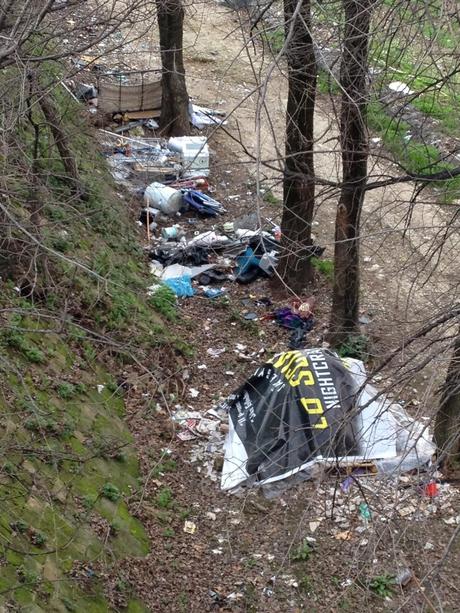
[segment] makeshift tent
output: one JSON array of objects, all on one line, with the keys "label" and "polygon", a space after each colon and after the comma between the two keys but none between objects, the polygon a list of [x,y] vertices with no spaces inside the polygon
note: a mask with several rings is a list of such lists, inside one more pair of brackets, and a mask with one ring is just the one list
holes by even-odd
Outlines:
[{"label": "makeshift tent", "polygon": [[142,83],[135,85],[122,85],[117,83],[105,82],[101,81],[98,85],[98,108],[103,112],[107,113],[154,110],[161,108],[162,92],[161,81],[157,81],[148,83]]},{"label": "makeshift tent", "polygon": [[391,403],[367,383],[363,363],[357,360],[343,359],[330,351],[319,349],[283,352],[259,368],[224,404],[229,413],[229,431],[225,444],[225,454],[221,486],[226,490],[242,485],[268,485],[289,478],[295,481],[309,478],[316,463],[351,464],[372,460],[378,471],[409,470],[429,462],[435,448],[421,424],[410,419],[400,406]]}]

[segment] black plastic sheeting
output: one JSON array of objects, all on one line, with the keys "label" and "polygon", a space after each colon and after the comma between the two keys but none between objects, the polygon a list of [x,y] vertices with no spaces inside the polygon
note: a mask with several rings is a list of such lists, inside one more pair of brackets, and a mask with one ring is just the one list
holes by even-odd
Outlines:
[{"label": "black plastic sheeting", "polygon": [[224,404],[229,413],[231,434],[225,460],[222,485],[226,489],[225,482],[235,484],[235,477],[231,473],[234,468],[240,476],[240,481],[250,480],[250,482],[281,479],[302,469],[303,465],[317,457],[339,457],[357,454],[357,443],[354,433],[354,408],[356,401],[357,383],[343,361],[335,354],[326,350],[310,349],[301,351],[290,351],[277,355],[258,369]]}]

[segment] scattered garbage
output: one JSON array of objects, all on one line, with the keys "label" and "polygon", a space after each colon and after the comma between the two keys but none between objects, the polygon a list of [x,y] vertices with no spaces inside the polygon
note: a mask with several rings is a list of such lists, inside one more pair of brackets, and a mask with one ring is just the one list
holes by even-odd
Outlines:
[{"label": "scattered garbage", "polygon": [[[191,267],[184,266],[179,264],[173,264],[163,268],[160,275],[163,282],[179,297],[192,297],[196,292],[192,286],[192,279],[198,276],[213,266],[211,265],[206,265]],[[159,268],[155,266],[155,271],[159,270]]]},{"label": "scattered garbage", "polygon": [[205,286],[215,283],[221,283],[228,279],[228,275],[221,271],[214,269],[210,269],[205,272],[199,275],[197,278],[198,283]]},{"label": "scattered garbage", "polygon": [[215,288],[206,288],[203,292],[206,297],[209,298],[213,299],[221,296],[225,294],[225,288],[219,288],[221,289]]},{"label": "scattered garbage", "polygon": [[75,95],[77,99],[81,101],[88,102],[91,100],[97,99],[98,95],[97,88],[92,85],[85,84],[81,83],[83,84],[79,84],[75,90]]},{"label": "scattered garbage", "polygon": [[438,496],[439,492],[439,488],[437,483],[435,482],[437,481],[430,481],[430,482],[426,484],[423,490],[424,495],[431,498]]},{"label": "scattered garbage", "polygon": [[202,246],[215,248],[222,248],[232,243],[232,241],[227,237],[223,235],[219,235],[214,231],[206,231],[195,236],[187,242],[189,246]]},{"label": "scattered garbage", "polygon": [[414,576],[413,571],[409,568],[404,568],[399,571],[395,577],[395,581],[396,585],[398,585],[402,587],[406,587],[412,580]]},{"label": "scattered garbage", "polygon": [[207,350],[207,354],[211,356],[212,358],[216,358],[221,357],[219,356],[227,350],[224,348],[216,349],[218,348],[208,348]]},{"label": "scattered garbage", "polygon": [[267,277],[272,275],[277,261],[277,255],[281,246],[269,235],[259,232],[252,233],[252,231],[239,230],[235,233],[241,238],[249,238],[249,244],[244,253],[237,257],[237,268],[235,272],[235,280],[240,283],[245,284],[251,283],[261,275]]},{"label": "scattered garbage", "polygon": [[410,89],[408,85],[402,82],[398,81],[394,81],[389,84],[388,87],[393,92],[405,95],[410,95],[414,93],[414,91]]},{"label": "scattered garbage", "polygon": [[197,176],[199,177],[187,179],[179,179],[171,183],[170,182],[170,186],[178,189],[192,189],[200,191],[210,191],[211,187],[206,177]]},{"label": "scattered garbage", "polygon": [[146,225],[148,222],[149,224],[154,223],[155,218],[160,214],[160,210],[152,207],[147,207],[142,209],[139,217],[139,221],[143,224]]},{"label": "scattered garbage", "polygon": [[162,237],[166,239],[167,240],[177,240],[183,236],[184,236],[184,234],[179,225],[176,224],[176,225],[168,227],[162,229]]},{"label": "scattered garbage", "polygon": [[192,245],[180,242],[176,244],[170,244],[164,243],[151,251],[149,255],[152,260],[158,261],[165,265],[180,264],[186,266],[195,266],[207,264],[209,261],[209,253],[207,248],[199,246]]},{"label": "scattered garbage", "polygon": [[359,513],[362,518],[367,522],[371,520],[372,515],[370,510],[368,504],[364,502],[363,502],[359,504]]},{"label": "scattered garbage", "polygon": [[155,119],[151,118],[143,121],[145,126],[146,127],[151,130],[158,130],[159,128],[159,124]]},{"label": "scattered garbage", "polygon": [[[143,126],[147,124],[147,121],[143,119],[139,119],[141,120],[131,121],[126,123],[122,123],[122,125],[117,127],[113,129],[114,134],[119,134],[133,130],[135,128]],[[153,120],[148,120],[151,121]]]},{"label": "scattered garbage", "polygon": [[371,460],[378,472],[392,473],[421,468],[429,464],[435,449],[424,426],[410,418],[402,408],[378,394],[377,390],[367,383],[363,362],[347,358],[340,358],[332,352],[321,349],[281,352],[259,367],[252,377],[221,405],[229,414],[229,431],[225,444],[225,456],[221,482],[222,489],[229,490],[241,486],[266,486],[285,480],[284,486],[310,478],[314,465],[357,466]]},{"label": "scattered garbage", "polygon": [[183,531],[186,533],[193,535],[196,532],[197,528],[196,524],[194,522],[187,520],[184,523]]}]

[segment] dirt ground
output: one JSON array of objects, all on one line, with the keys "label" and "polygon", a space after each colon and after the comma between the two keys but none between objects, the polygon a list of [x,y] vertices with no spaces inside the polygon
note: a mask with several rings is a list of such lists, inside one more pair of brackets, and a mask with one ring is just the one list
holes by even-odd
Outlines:
[{"label": "dirt ground", "polygon": [[[458,490],[455,484],[443,483],[438,497],[432,500],[422,496],[420,486],[428,476],[412,475],[396,483],[370,478],[366,498],[360,489],[344,494],[338,486],[344,477],[336,474],[297,486],[271,501],[252,491],[239,497],[222,493],[217,482],[220,452],[206,453],[206,441],[180,441],[169,417],[176,404],[204,413],[246,379],[266,355],[286,348],[288,335],[271,322],[260,321],[267,308],[256,303],[258,298],[270,296],[268,281],[261,280],[249,286],[227,285],[229,300],[215,302],[201,296],[179,301],[180,320],[174,329],[193,349],[193,356],[178,367],[177,378],[183,381],[182,391],[152,409],[152,399],[142,384],[134,385],[127,397],[128,421],[136,439],[144,477],[142,499],[134,497],[130,508],[145,524],[153,546],[148,558],[125,560],[107,572],[107,590],[116,606],[122,607],[127,597],[126,586],[157,612],[246,611],[260,612],[331,611],[458,611],[460,549],[458,539],[450,546],[450,541],[458,532]],[[230,112],[228,126],[211,134],[211,180],[216,196],[228,209],[224,222],[258,207],[262,216],[279,219],[280,206],[264,202],[257,192],[257,183],[280,194],[277,160],[282,152],[286,82],[281,70],[264,53],[259,43],[247,46],[239,23],[245,17],[208,1],[193,9],[186,22],[185,51],[188,85],[192,97],[201,104]],[[439,229],[446,227],[452,210],[442,210],[430,194],[410,212],[411,186],[395,186],[368,193],[363,214],[363,280],[362,313],[371,320],[365,330],[375,340],[373,361],[398,344],[428,316],[447,304],[457,281],[457,238],[453,233],[440,256],[436,272],[428,277],[424,266],[431,247],[437,244]],[[442,378],[448,356],[440,355],[431,366],[397,393],[417,416],[430,417],[434,404],[434,389]],[[331,123],[332,101],[319,97],[317,117],[318,152],[316,156],[317,173],[324,178],[338,178],[337,129]],[[333,255],[334,198],[320,194],[315,226],[316,241],[326,247],[326,258]],[[327,280],[319,278],[314,293],[316,300],[315,327],[308,337],[309,346],[323,345],[328,321],[330,287]],[[139,40],[124,57],[136,61],[136,67],[158,67],[157,41],[153,35]],[[379,596],[371,588],[409,567],[413,578],[406,587],[390,584],[390,589]],[[372,158],[372,175],[380,176],[394,170],[394,165]],[[364,499],[372,510],[371,521],[364,521],[357,509]],[[193,230],[212,229],[214,221],[199,221]],[[255,311],[260,319],[249,322],[243,318],[246,310]],[[185,520],[197,525],[194,534],[184,532]],[[216,359],[208,354],[210,347],[226,350]],[[205,451],[195,462],[197,446]]]}]

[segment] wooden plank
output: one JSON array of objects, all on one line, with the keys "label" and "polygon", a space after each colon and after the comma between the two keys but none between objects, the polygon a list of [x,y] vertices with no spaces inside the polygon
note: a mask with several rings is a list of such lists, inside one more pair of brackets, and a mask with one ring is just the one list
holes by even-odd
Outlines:
[{"label": "wooden plank", "polygon": [[153,110],[146,110],[134,111],[130,111],[125,114],[129,120],[159,118],[161,113],[161,109],[155,109]]}]

